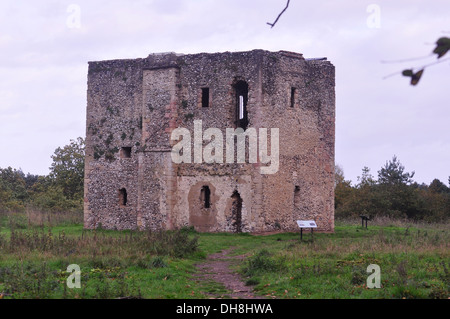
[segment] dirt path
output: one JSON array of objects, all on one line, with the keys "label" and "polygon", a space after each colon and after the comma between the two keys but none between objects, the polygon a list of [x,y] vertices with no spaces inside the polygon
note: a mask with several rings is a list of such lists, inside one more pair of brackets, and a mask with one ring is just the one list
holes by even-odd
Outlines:
[{"label": "dirt path", "polygon": [[246,286],[242,280],[241,276],[231,269],[230,266],[237,264],[245,258],[244,256],[230,256],[229,253],[234,249],[231,248],[208,256],[206,262],[196,265],[198,273],[194,276],[195,280],[207,282],[213,281],[222,284],[229,292],[220,295],[209,293],[204,293],[213,298],[219,298],[246,299],[259,299],[264,297],[257,296],[253,294],[251,286]]}]

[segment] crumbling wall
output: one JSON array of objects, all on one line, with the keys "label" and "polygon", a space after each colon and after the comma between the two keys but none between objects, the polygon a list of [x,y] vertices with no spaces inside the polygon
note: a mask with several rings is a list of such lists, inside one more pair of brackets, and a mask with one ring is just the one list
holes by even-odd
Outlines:
[{"label": "crumbling wall", "polygon": [[[296,230],[296,219],[315,219],[321,231],[334,231],[334,120],[335,116],[334,69],[333,64],[323,60],[306,60],[298,53],[255,50],[247,52],[184,55],[168,54],[152,54],[145,59],[91,62],[89,66],[86,153],[85,206],[85,228],[102,227],[122,229],[131,228],[173,229],[192,225],[200,231],[241,231]],[[186,128],[192,133],[191,150],[194,150],[193,139],[194,121],[202,121],[202,132],[209,128],[218,128],[223,133],[224,161],[226,152],[225,136],[227,128],[235,128],[237,124],[236,83],[245,83],[248,88],[248,128],[279,129],[279,168],[277,174],[261,174],[261,163],[174,163],[171,159],[171,148],[177,142],[169,140],[171,132],[178,127]],[[122,205],[119,192],[126,188],[127,204]],[[123,147],[132,150],[127,158],[121,156]],[[210,197],[206,205],[204,188]]]}]

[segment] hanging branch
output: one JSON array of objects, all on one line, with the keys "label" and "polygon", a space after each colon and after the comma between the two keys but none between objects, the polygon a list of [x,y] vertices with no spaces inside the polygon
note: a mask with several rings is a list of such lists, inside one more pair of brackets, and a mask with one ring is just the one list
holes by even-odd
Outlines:
[{"label": "hanging branch", "polygon": [[277,17],[275,21],[272,23],[267,22],[267,24],[271,26],[271,28],[273,28],[283,13],[285,12],[289,5],[290,1],[291,0],[288,0],[286,6]]},{"label": "hanging branch", "polygon": [[[430,55],[437,54],[438,61],[424,65],[416,72],[412,69],[406,69],[401,72],[397,72],[384,77],[384,79],[400,73],[404,76],[411,78],[411,85],[417,85],[425,69],[426,68],[440,63],[445,62],[450,60],[450,58],[440,60],[446,53],[450,51],[450,38],[446,37],[442,37],[437,40],[436,44],[436,48],[434,49]],[[410,61],[423,59],[427,57],[419,57],[417,58],[407,59],[396,61],[392,61],[388,62],[384,61],[383,63],[394,63]]]},{"label": "hanging branch", "polygon": [[400,72],[396,72],[383,77],[383,79],[386,79],[392,76],[399,75],[397,74],[401,74],[404,76],[411,77],[411,83],[412,85],[416,85],[422,74],[425,68],[444,62],[450,61],[450,58],[439,60],[438,61],[424,65],[420,68],[415,68],[420,70],[414,73],[414,69],[407,69]]}]

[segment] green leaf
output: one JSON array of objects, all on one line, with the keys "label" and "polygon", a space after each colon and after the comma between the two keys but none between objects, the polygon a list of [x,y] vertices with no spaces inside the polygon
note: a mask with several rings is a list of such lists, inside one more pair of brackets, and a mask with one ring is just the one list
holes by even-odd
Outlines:
[{"label": "green leaf", "polygon": [[402,73],[403,77],[404,76],[412,77],[413,76],[413,72],[412,69],[407,69],[409,70],[404,70]]},{"label": "green leaf", "polygon": [[450,38],[445,37],[441,37],[436,41],[437,46],[433,51],[434,54],[435,52],[438,56],[438,58],[440,58],[446,54],[450,49]]},{"label": "green leaf", "polygon": [[412,75],[411,84],[412,85],[416,85],[419,81],[423,73],[424,69],[421,70]]}]

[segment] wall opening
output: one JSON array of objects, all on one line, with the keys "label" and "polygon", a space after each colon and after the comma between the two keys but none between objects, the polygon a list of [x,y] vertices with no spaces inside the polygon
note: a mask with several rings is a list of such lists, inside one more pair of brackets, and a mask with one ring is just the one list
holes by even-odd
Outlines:
[{"label": "wall opening", "polygon": [[236,127],[240,127],[245,130],[247,129],[249,123],[248,116],[247,108],[248,96],[248,84],[244,81],[240,80],[234,85],[236,101]]},{"label": "wall opening", "polygon": [[125,188],[123,188],[119,190],[119,204],[121,207],[125,207],[127,204],[127,192]]},{"label": "wall opening", "polygon": [[296,215],[299,211],[300,207],[300,186],[295,186],[294,189],[294,199],[293,203],[294,207],[294,212]]},{"label": "wall opening", "polygon": [[209,88],[202,88],[202,94],[201,99],[202,103],[202,107],[209,107]]},{"label": "wall opening", "polygon": [[206,208],[210,208],[211,203],[210,199],[211,192],[209,187],[207,186],[203,186],[201,190],[201,202],[203,203],[203,207]]},{"label": "wall opening", "polygon": [[242,199],[238,191],[234,191],[231,197],[232,199],[232,203],[231,224],[232,232],[238,233],[242,232]]},{"label": "wall opening", "polygon": [[294,108],[295,107],[295,103],[296,89],[295,87],[291,87],[290,105],[291,108]]},{"label": "wall opening", "polygon": [[120,151],[120,158],[131,158],[131,149],[133,148],[129,147],[122,147]]}]

